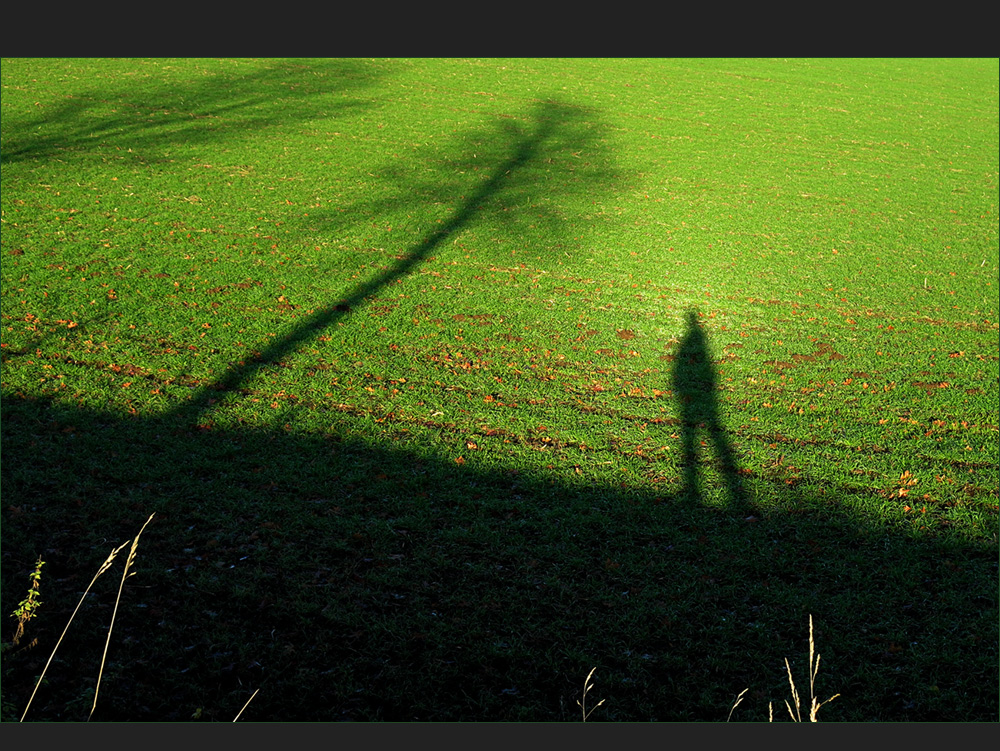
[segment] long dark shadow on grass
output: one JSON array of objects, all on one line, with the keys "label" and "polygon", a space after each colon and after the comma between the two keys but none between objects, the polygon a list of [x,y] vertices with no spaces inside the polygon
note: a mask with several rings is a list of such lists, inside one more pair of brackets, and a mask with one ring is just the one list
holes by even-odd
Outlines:
[{"label": "long dark shadow on grass", "polygon": [[[168,84],[159,77],[161,68],[170,66],[170,61],[138,62],[117,87],[79,91],[57,101],[43,103],[40,116],[20,123],[5,122],[3,164],[99,151],[113,147],[139,161],[155,161],[165,157],[171,147],[221,141],[277,125],[329,117],[343,111],[373,106],[372,100],[349,96],[372,86],[381,75],[376,65],[357,60],[295,61],[270,61],[254,69],[250,62],[230,61],[228,70],[224,64],[213,62],[200,71],[197,61],[186,61],[195,74],[185,84]],[[94,110],[107,107],[111,113],[96,114]],[[65,65],[72,72],[73,60],[66,60]]]},{"label": "long dark shadow on grass", "polygon": [[676,356],[673,378],[674,391],[678,401],[682,424],[684,495],[693,500],[701,498],[698,469],[699,465],[698,448],[701,434],[707,434],[717,455],[730,499],[736,508],[745,509],[750,502],[740,478],[738,465],[721,418],[716,392],[716,377],[706,337],[695,311],[688,311],[687,316],[687,330]]},{"label": "long dark shadow on grass", "polygon": [[[761,479],[772,509],[752,525],[725,509],[670,501],[650,486],[630,491],[467,464],[415,454],[412,444],[387,446],[263,428],[228,431],[174,431],[157,418],[137,418],[14,394],[3,394],[3,605],[10,613],[23,591],[18,586],[42,549],[54,574],[48,607],[68,617],[75,602],[73,585],[155,510],[158,516],[139,552],[140,577],[130,589],[112,645],[118,688],[98,710],[103,720],[189,720],[192,706],[204,706],[212,718],[230,720],[259,685],[254,721],[575,719],[582,676],[598,665],[596,700],[610,696],[595,718],[626,720],[721,720],[741,688],[752,689],[734,719],[766,718],[767,702],[788,690],[782,659],[790,656],[798,683],[806,617],[816,616],[822,698],[842,691],[826,719],[984,720],[996,716],[996,543],[937,539],[871,524],[830,501],[852,489],[828,488],[829,495]],[[77,719],[71,701],[80,693],[80,671],[104,648],[105,612],[85,608],[39,705],[34,719]],[[5,654],[5,697],[26,702],[48,650]],[[43,644],[53,644],[65,619],[55,618],[29,626]],[[899,648],[903,639],[919,642],[920,649]]]},{"label": "long dark shadow on grass", "polygon": [[356,287],[341,299],[317,311],[248,362],[232,367],[212,383],[206,385],[188,402],[173,412],[185,420],[194,420],[206,411],[219,393],[237,390],[262,368],[283,358],[361,306],[381,289],[407,275],[444,241],[470,223],[479,214],[479,207],[491,197],[502,191],[515,174],[536,158],[545,141],[551,137],[556,126],[558,105],[548,104],[542,106],[535,119],[535,130],[519,138],[512,144],[510,157],[495,167],[490,176],[471,194],[466,197],[451,218],[416,245],[401,259],[378,275]]}]

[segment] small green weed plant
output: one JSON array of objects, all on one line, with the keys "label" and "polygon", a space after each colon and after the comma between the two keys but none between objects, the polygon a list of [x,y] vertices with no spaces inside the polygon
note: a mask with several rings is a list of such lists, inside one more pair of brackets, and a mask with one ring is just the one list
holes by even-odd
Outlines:
[{"label": "small green weed plant", "polygon": [[34,571],[30,575],[31,586],[26,597],[19,604],[11,615],[18,620],[13,642],[14,646],[18,645],[24,634],[26,624],[35,616],[38,609],[42,603],[39,599],[40,592],[41,570],[44,562],[39,555]]}]

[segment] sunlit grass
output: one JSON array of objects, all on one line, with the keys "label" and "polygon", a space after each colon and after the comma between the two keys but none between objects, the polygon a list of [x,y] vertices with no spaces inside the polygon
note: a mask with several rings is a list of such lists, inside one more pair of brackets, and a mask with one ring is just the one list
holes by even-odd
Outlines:
[{"label": "sunlit grass", "polygon": [[[97,566],[88,553],[156,511],[160,542],[150,546],[146,608],[162,615],[122,625],[124,653],[157,669],[157,685],[120,707],[132,719],[189,718],[196,707],[166,709],[150,696],[169,690],[228,716],[247,699],[219,696],[283,663],[281,699],[256,697],[254,715],[290,719],[574,719],[579,677],[598,664],[608,702],[593,719],[714,719],[743,685],[775,696],[785,676],[766,682],[808,612],[822,619],[824,663],[844,677],[827,719],[981,719],[995,710],[998,339],[997,65],[995,60],[327,60],[4,60],[1,154],[4,582],[13,599],[39,554],[65,578]],[[697,433],[696,495],[689,495],[681,446],[697,426],[683,424],[675,380],[691,311],[703,333],[717,388],[711,396],[754,508],[735,513],[731,477],[705,430]],[[209,646],[190,636],[182,625],[207,622]],[[37,717],[61,717],[57,691]],[[232,676],[207,692],[205,675]],[[21,689],[33,666],[16,665]]]}]

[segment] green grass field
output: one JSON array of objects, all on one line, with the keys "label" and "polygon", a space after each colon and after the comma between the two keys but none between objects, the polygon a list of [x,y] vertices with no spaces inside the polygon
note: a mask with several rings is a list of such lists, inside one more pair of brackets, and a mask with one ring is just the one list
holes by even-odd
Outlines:
[{"label": "green grass field", "polygon": [[[785,657],[803,688],[811,613],[822,660],[817,686],[825,721],[998,720],[998,148],[998,60],[9,60],[2,61],[0,164],[2,351],[2,493],[3,719],[18,719],[79,597],[111,549],[134,537],[150,514],[115,620],[94,720],[231,720],[258,688],[242,720],[579,721],[582,682],[594,667],[591,721],[724,721],[738,693],[749,688],[732,719],[761,722],[789,696]],[[108,573],[85,601],[33,701],[27,720],[84,720],[89,711],[121,574]],[[13,618],[41,556],[40,605],[15,646]]]}]

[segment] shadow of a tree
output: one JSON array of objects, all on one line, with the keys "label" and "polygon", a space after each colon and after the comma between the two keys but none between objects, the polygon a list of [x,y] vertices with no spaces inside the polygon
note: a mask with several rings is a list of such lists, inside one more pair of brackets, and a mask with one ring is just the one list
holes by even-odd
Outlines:
[{"label": "shadow of a tree", "polygon": [[[170,61],[151,60],[147,61],[108,61],[109,74],[121,80],[120,92],[114,100],[106,101],[106,88],[67,96],[60,105],[45,105],[38,116],[25,119],[4,113],[2,160],[5,164],[35,160],[99,157],[102,149],[132,149],[136,159],[153,162],[163,159],[172,148],[240,139],[241,134],[285,124],[298,123],[376,105],[366,94],[383,76],[376,64],[357,60],[295,61],[230,61],[206,62],[202,77],[180,81],[168,80],[163,71]],[[73,60],[60,62],[72,76]]]},{"label": "shadow of a tree", "polygon": [[[481,125],[416,147],[404,159],[394,155],[377,173],[378,197],[338,205],[336,212],[312,211],[309,221],[323,233],[334,235],[344,223],[356,222],[363,218],[393,216],[410,217],[403,229],[423,237],[428,216],[440,213],[442,226],[434,235],[439,242],[443,233],[452,236],[465,229],[483,235],[476,244],[481,251],[499,238],[521,249],[523,256],[545,261],[566,238],[566,227],[580,218],[571,212],[578,211],[577,195],[586,194],[596,201],[610,195],[624,183],[624,176],[607,141],[607,129],[595,110],[556,99],[537,100],[531,110],[517,117],[510,115],[487,121]],[[428,242],[426,238],[414,243],[419,247]]]},{"label": "shadow of a tree", "polygon": [[[589,140],[579,123],[586,110],[551,101],[538,104],[529,118],[529,126],[524,128],[506,124],[491,133],[481,132],[468,137],[483,154],[483,164],[492,166],[474,170],[476,182],[470,184],[467,194],[454,201],[459,192],[449,178],[434,180],[433,187],[390,176],[400,186],[391,202],[395,206],[403,202],[416,212],[424,208],[427,201],[436,198],[455,202],[449,218],[402,254],[390,265],[377,274],[322,306],[261,352],[241,365],[229,367],[223,375],[205,386],[188,402],[177,409],[188,421],[196,419],[220,393],[236,390],[264,366],[277,362],[334,325],[389,285],[402,279],[445,242],[470,225],[490,220],[497,209],[527,201],[535,191],[546,190],[553,198],[561,192],[563,185],[538,185],[535,172],[539,163],[550,163],[574,144],[583,149]],[[585,179],[593,192],[605,191],[611,172],[588,169]],[[531,237],[524,227],[505,221],[506,231],[527,238]],[[551,232],[544,236],[547,244],[560,233],[563,219],[553,220]],[[385,203],[368,205],[363,213],[373,216],[388,210]],[[462,144],[456,152],[466,156],[470,147]],[[571,165],[565,165],[561,171],[572,174]],[[453,164],[450,172],[465,173]]]},{"label": "shadow of a tree", "polygon": [[[807,615],[816,615],[825,684],[842,693],[842,702],[828,707],[827,719],[985,719],[995,712],[995,551],[954,540],[927,539],[883,528],[843,513],[828,498],[758,480],[757,491],[785,499],[752,522],[735,512],[640,488],[595,486],[557,475],[520,473],[469,462],[461,468],[426,445],[362,434],[349,418],[325,435],[297,435],[275,430],[207,431],[180,426],[175,420],[122,417],[6,395],[3,400],[4,607],[10,610],[20,590],[11,583],[44,551],[51,617],[33,628],[41,646],[5,679],[5,698],[21,706],[80,589],[113,543],[130,538],[150,510],[158,513],[140,546],[137,568],[116,626],[109,673],[96,717],[109,720],[185,720],[196,706],[220,720],[243,704],[249,688],[263,687],[252,717],[275,720],[573,720],[580,675],[599,664],[607,720],[721,720],[736,693],[749,685],[758,706],[784,695],[783,657],[801,655]],[[76,666],[92,664],[101,651],[111,589],[104,589],[79,616],[33,712],[36,719],[70,719],[82,679]],[[929,704],[934,691],[944,692],[948,711]],[[890,575],[905,566],[906,581]]]}]

